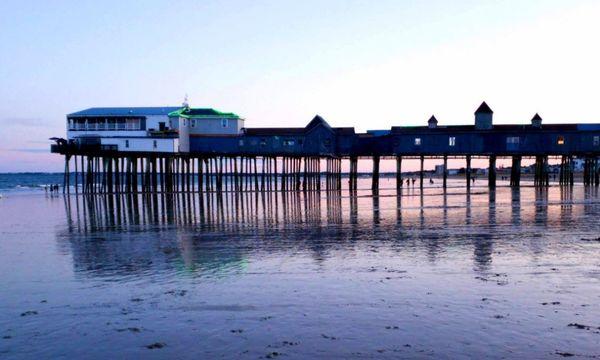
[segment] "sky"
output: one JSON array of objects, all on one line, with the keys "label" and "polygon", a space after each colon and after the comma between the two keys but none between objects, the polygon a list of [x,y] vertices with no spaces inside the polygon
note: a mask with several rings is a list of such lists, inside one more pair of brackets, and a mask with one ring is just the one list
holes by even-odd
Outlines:
[{"label": "sky", "polygon": [[179,106],[187,93],[192,106],[235,112],[246,119],[246,126],[303,126],[319,113],[333,126],[353,126],[359,131],[406,125],[423,125],[433,113],[441,125],[472,124],[474,109],[484,100],[494,109],[494,123],[527,123],[537,111],[547,123],[600,122],[597,106],[600,62],[600,1],[509,1],[458,0],[448,1],[335,1],[284,1],[20,1],[4,0],[0,2],[0,156],[0,172],[37,171],[62,171],[63,158],[49,153],[49,136],[65,137],[65,114],[96,106]]}]

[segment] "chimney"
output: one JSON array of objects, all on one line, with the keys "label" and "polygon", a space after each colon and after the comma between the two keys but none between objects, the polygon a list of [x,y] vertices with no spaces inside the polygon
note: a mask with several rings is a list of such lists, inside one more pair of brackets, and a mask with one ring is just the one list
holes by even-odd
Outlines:
[{"label": "chimney", "polygon": [[537,112],[531,120],[531,126],[534,128],[541,128],[542,124],[542,119]]},{"label": "chimney", "polygon": [[484,100],[475,112],[475,128],[479,130],[488,130],[492,129],[493,125],[492,119],[493,117],[493,112],[489,106],[488,106]]},{"label": "chimney", "polygon": [[434,115],[432,115],[428,121],[428,128],[432,129],[437,128],[437,124],[438,122]]}]

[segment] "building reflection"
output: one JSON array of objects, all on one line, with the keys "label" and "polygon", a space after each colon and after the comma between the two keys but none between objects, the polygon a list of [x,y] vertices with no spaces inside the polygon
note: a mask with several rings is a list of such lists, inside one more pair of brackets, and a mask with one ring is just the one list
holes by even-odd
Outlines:
[{"label": "building reflection", "polygon": [[[550,218],[548,192],[531,189],[526,206],[522,204],[522,193],[528,189],[505,189],[481,193],[473,192],[408,193],[372,196],[360,193],[350,194],[335,191],[313,192],[254,192],[230,193],[75,196],[65,198],[67,224],[57,235],[72,254],[75,270],[90,276],[143,274],[168,269],[201,276],[243,270],[253,256],[302,253],[309,254],[318,265],[340,251],[347,253],[371,247],[383,248],[400,255],[422,253],[429,263],[437,263],[440,253],[455,249],[471,250],[474,272],[485,273],[492,268],[495,247],[510,241],[499,229],[509,225],[516,229],[524,223],[535,224],[538,233],[543,235],[546,228],[555,225],[572,226],[572,190],[560,189],[560,211]],[[598,213],[598,207],[593,205],[598,194],[591,194],[583,212],[590,214]],[[544,249],[533,243],[532,253],[540,253]]]}]

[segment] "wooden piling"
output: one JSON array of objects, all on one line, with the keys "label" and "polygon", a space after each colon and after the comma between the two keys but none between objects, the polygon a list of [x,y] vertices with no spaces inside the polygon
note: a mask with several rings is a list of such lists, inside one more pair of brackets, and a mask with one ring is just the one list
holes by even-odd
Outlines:
[{"label": "wooden piling", "polygon": [[496,188],[496,177],[497,179],[496,170],[496,156],[492,154],[489,158],[488,177],[488,187],[492,189]]},{"label": "wooden piling", "polygon": [[399,192],[402,188],[403,179],[402,178],[402,157],[400,156],[396,156],[396,188]]},{"label": "wooden piling", "polygon": [[466,170],[465,168],[466,176],[466,180],[467,190],[470,190],[471,186],[471,162],[471,157],[472,156],[468,155],[466,157]]},{"label": "wooden piling", "polygon": [[373,192],[378,192],[379,186],[379,177],[380,161],[380,157],[378,156],[373,156],[373,163],[372,180],[372,184],[371,188]]},{"label": "wooden piling", "polygon": [[443,160],[443,188],[444,190],[447,189],[447,184],[448,166],[448,156],[446,155],[444,155]]},{"label": "wooden piling", "polygon": [[419,185],[421,190],[423,190],[424,184],[424,156],[420,156],[420,162],[419,181]]}]

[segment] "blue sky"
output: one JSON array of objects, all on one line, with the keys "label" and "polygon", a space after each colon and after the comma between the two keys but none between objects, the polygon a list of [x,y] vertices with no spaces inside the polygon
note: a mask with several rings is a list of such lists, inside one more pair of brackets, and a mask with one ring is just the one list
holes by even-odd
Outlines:
[{"label": "blue sky", "polygon": [[335,126],[354,126],[360,131],[423,123],[434,113],[441,124],[473,123],[473,111],[483,99],[494,109],[496,123],[526,123],[536,111],[548,122],[600,122],[596,108],[600,78],[600,48],[596,45],[600,30],[600,1],[583,1],[249,1],[4,1],[0,4],[0,171],[61,171],[61,158],[48,154],[48,137],[65,135],[64,114],[94,106],[140,106],[179,105],[187,92],[192,105],[236,112],[247,119],[246,126],[304,126],[317,112]]}]

